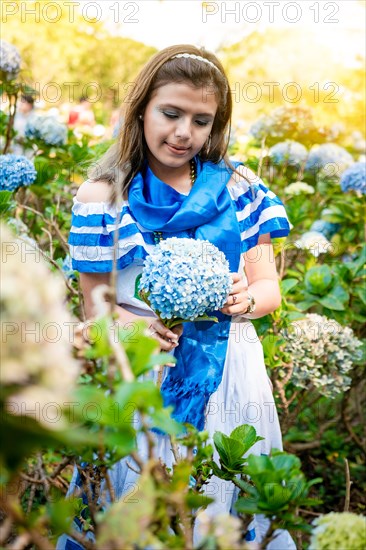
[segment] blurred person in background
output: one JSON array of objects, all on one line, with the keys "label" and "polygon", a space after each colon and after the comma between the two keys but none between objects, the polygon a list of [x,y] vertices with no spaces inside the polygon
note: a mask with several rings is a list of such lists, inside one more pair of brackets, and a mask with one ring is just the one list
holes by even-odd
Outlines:
[{"label": "blurred person in background", "polygon": [[17,154],[26,154],[24,147],[25,132],[26,124],[31,118],[36,116],[36,110],[34,104],[36,99],[31,95],[23,94],[17,104],[17,108],[14,120],[14,130],[17,132],[12,149],[12,153]]},{"label": "blurred person in background", "polygon": [[85,126],[94,127],[96,123],[94,113],[90,102],[87,97],[83,96],[79,100],[79,104],[72,108],[69,113],[68,124],[70,127],[81,126]]}]

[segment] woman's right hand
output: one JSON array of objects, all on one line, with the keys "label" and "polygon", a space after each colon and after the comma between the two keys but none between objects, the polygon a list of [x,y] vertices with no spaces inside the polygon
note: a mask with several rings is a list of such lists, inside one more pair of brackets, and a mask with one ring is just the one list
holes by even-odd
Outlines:
[{"label": "woman's right hand", "polygon": [[183,328],[182,324],[176,326],[169,330],[159,319],[148,320],[152,322],[150,322],[149,327],[149,336],[153,337],[159,342],[161,350],[164,351],[169,352],[179,345],[179,338],[183,332]]}]

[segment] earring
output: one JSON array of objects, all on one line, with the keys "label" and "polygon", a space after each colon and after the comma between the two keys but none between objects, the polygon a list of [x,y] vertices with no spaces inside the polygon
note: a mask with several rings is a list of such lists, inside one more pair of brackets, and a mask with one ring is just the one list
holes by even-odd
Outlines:
[{"label": "earring", "polygon": [[139,117],[140,120],[143,120],[142,114],[140,114]]}]

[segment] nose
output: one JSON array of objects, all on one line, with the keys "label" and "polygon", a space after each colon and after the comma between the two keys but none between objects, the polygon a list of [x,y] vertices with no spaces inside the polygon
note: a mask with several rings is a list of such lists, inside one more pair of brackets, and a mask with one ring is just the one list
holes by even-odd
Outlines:
[{"label": "nose", "polygon": [[189,118],[190,117],[181,117],[177,122],[176,128],[175,131],[175,136],[180,139],[185,140],[190,139],[191,135],[191,122]]}]

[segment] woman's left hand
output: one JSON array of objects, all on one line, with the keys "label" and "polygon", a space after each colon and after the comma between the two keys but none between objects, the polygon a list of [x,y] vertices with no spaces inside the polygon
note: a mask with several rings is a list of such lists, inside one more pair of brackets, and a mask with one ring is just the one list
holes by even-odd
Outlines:
[{"label": "woman's left hand", "polygon": [[233,285],[229,296],[227,301],[224,306],[220,311],[227,315],[237,315],[242,314],[247,311],[248,307],[248,285],[246,285],[241,274],[237,273],[232,273]]}]

